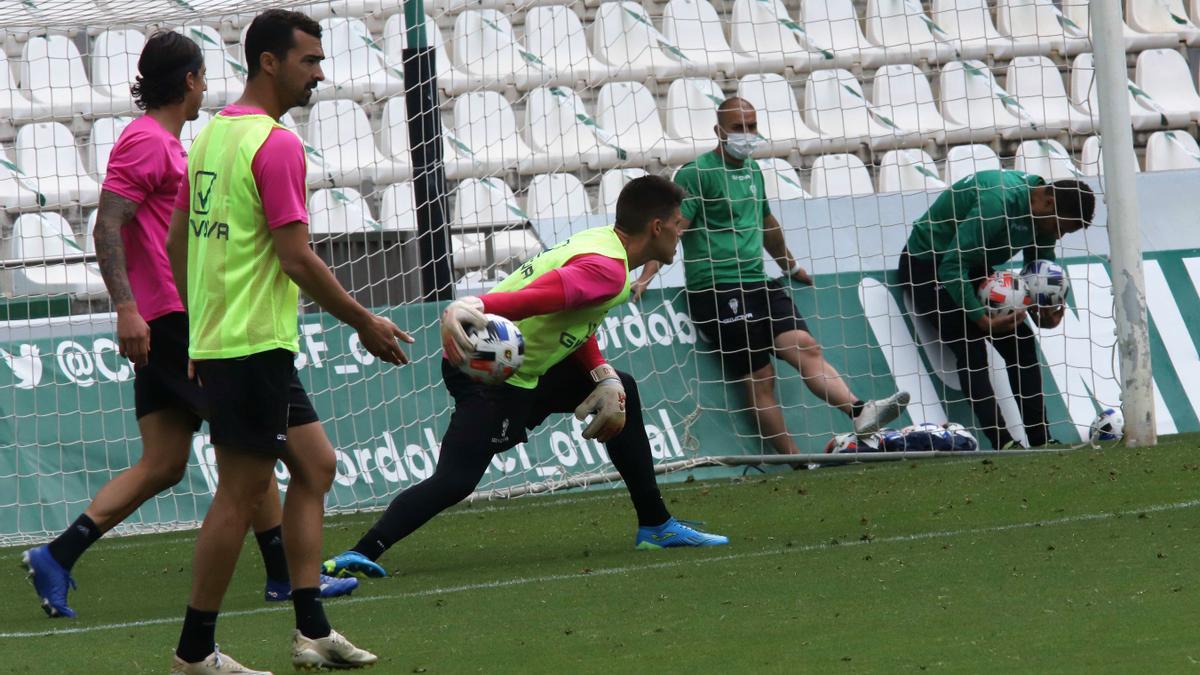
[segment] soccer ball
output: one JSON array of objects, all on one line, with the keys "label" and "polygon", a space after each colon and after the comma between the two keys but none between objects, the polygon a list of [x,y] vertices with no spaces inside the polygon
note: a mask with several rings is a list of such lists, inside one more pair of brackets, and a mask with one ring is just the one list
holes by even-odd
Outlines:
[{"label": "soccer ball", "polygon": [[1112,408],[1107,408],[1097,416],[1091,425],[1089,431],[1089,439],[1092,443],[1101,442],[1117,442],[1123,437],[1124,419],[1121,410]]},{"label": "soccer ball", "polygon": [[962,425],[957,423],[949,422],[944,425],[945,431],[951,441],[953,450],[964,451],[975,451],[979,447],[977,439]]},{"label": "soccer ball", "polygon": [[1065,303],[1069,287],[1069,281],[1063,268],[1055,262],[1046,260],[1035,260],[1025,266],[1021,275],[1032,304],[1051,307]]},{"label": "soccer ball", "polygon": [[1025,308],[1032,303],[1020,276],[1009,270],[992,273],[979,287],[979,299],[991,315],[1006,315]]},{"label": "soccer ball", "polygon": [[470,353],[460,366],[461,371],[474,380],[486,384],[499,384],[509,378],[523,363],[525,347],[524,338],[515,323],[499,315],[486,314],[487,324],[481,331],[467,325],[466,330],[474,345],[474,351]]},{"label": "soccer ball", "polygon": [[825,454],[853,453],[859,451],[859,438],[853,433],[844,433],[833,436],[827,443],[824,450]]}]

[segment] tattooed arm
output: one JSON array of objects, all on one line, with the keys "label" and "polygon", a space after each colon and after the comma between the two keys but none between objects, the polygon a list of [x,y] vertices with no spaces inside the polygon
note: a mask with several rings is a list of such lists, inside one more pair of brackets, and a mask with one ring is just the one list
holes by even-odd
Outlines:
[{"label": "tattooed arm", "polygon": [[96,224],[93,233],[95,248],[101,273],[110,297],[116,308],[118,341],[121,355],[127,357],[137,366],[146,365],[150,348],[150,329],[139,313],[132,292],[127,273],[125,253],[121,232],[123,227],[133,219],[138,207],[137,203],[105,189],[101,194]]}]

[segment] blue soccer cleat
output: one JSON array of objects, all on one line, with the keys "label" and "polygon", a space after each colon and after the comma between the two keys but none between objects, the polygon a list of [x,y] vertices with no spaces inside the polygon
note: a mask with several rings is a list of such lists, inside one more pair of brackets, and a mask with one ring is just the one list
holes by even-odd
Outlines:
[{"label": "blue soccer cleat", "polygon": [[24,551],[22,555],[22,564],[25,568],[41,601],[42,608],[50,618],[75,618],[77,613],[67,605],[68,588],[75,589],[76,585],[69,573],[49,552],[48,547],[44,545]]},{"label": "blue soccer cleat", "polygon": [[[358,587],[359,583],[355,578],[340,579],[321,574],[319,580],[320,598],[331,598],[349,595]],[[264,599],[269,602],[290,600],[292,589],[290,582],[276,580],[268,578],[264,593]]]},{"label": "blue soccer cleat", "polygon": [[356,551],[346,551],[324,562],[322,566],[322,573],[331,577],[343,578],[354,577],[361,579],[368,578],[382,578],[387,576],[387,572],[382,566]]},{"label": "blue soccer cleat", "polygon": [[729,542],[728,537],[702,532],[672,517],[666,523],[655,527],[639,527],[636,538],[636,549],[641,550],[655,550],[672,547],[701,547],[725,545]]}]

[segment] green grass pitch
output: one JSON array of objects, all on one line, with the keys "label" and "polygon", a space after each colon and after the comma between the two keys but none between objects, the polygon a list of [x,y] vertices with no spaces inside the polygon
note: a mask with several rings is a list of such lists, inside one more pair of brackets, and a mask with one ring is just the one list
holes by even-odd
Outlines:
[{"label": "green grass pitch", "polygon": [[[848,672],[1184,672],[1200,668],[1196,628],[1200,623],[1200,436],[1172,437],[1155,449],[1080,451],[1064,455],[976,458],[845,467],[668,486],[664,493],[674,513],[731,537],[731,546],[705,550],[634,551],[632,510],[620,488],[457,507],[390,551],[382,561],[394,576],[364,583],[354,597],[326,604],[334,627],[381,655],[379,673]],[[4,549],[0,611],[0,673],[162,673],[167,670],[188,593],[194,532],[101,540],[74,570],[80,587],[70,598],[81,619],[46,620],[17,564],[20,549]],[[289,673],[290,605],[263,604],[261,562],[249,539],[217,630],[222,649],[250,666]],[[329,519],[325,550],[332,553],[350,545],[375,517],[365,514]]]}]

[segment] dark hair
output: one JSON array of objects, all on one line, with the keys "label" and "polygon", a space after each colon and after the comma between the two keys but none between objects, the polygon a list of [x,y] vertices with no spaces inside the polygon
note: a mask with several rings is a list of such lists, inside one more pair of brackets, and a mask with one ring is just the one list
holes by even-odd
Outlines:
[{"label": "dark hair", "polygon": [[155,109],[182,102],[186,93],[186,75],[199,73],[204,63],[203,54],[197,43],[181,34],[173,31],[159,31],[147,40],[138,61],[138,75],[130,90],[136,104],[140,110]]},{"label": "dark hair", "polygon": [[254,18],[246,34],[244,44],[248,78],[254,78],[261,68],[260,61],[262,53],[269,52],[281,59],[286,58],[287,52],[295,46],[294,31],[297,29],[319,39],[322,33],[321,26],[310,17],[299,12],[279,9],[272,9],[263,12]]},{"label": "dark hair", "polygon": [[615,227],[628,234],[641,234],[655,218],[667,220],[682,203],[685,193],[680,187],[670,180],[656,175],[647,175],[635,179],[626,184],[618,196],[615,212]]},{"label": "dark hair", "polygon": [[1057,216],[1062,219],[1075,220],[1081,220],[1085,228],[1091,225],[1094,216],[1096,199],[1091,187],[1081,181],[1070,179],[1056,181],[1048,186],[1052,194]]}]

